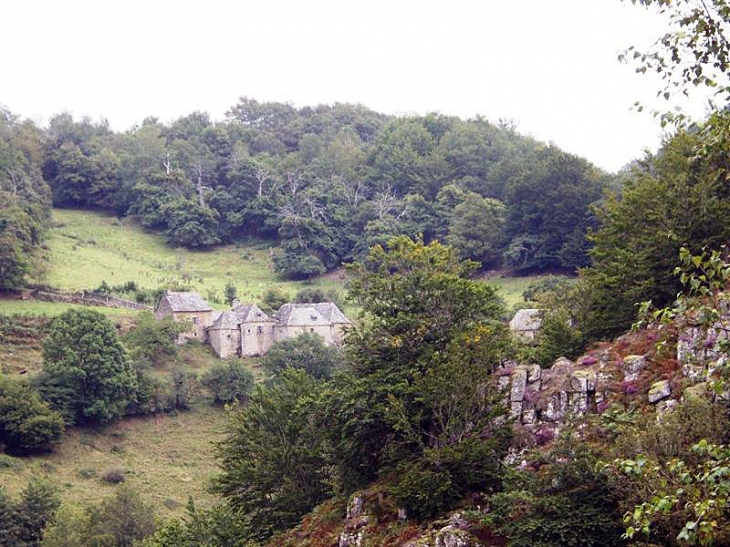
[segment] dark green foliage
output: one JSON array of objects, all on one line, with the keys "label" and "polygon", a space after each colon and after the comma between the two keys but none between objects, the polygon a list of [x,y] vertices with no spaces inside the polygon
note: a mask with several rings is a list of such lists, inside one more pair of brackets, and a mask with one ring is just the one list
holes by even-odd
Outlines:
[{"label": "dark green foliage", "polygon": [[52,521],[60,503],[58,489],[43,479],[31,479],[19,495],[19,499],[15,503],[7,494],[4,489],[0,486],[0,547],[36,547],[40,545],[43,538],[43,531],[47,524]]},{"label": "dark green foliage", "polygon": [[503,203],[497,200],[489,198],[484,198],[473,192],[469,192],[456,207],[452,213],[447,242],[459,251],[460,257],[471,259],[481,263],[485,267],[493,266],[499,262],[500,255],[504,242],[504,232],[506,209]]},{"label": "dark green foliage", "polygon": [[106,316],[93,310],[80,309],[66,311],[54,321],[43,347],[44,366],[38,384],[44,398],[70,423],[107,422],[122,416],[127,406],[133,399],[136,389],[136,377],[125,349],[121,343],[114,326]]},{"label": "dark green foliage", "polygon": [[43,529],[53,518],[61,503],[58,489],[43,479],[31,479],[21,492],[16,508],[18,521],[17,525],[20,530],[19,545],[34,546],[40,545],[43,535]]},{"label": "dark green foliage", "polygon": [[594,247],[591,253],[594,264],[583,272],[592,296],[590,323],[585,327],[588,338],[593,340],[612,336],[628,328],[636,320],[638,303],[650,300],[659,308],[670,303],[683,288],[674,273],[681,246],[698,254],[703,248],[715,249],[730,240],[730,195],[724,175],[728,161],[727,136],[730,118],[727,114],[714,114],[706,130],[692,133],[680,132],[668,141],[657,155],[649,158],[634,170],[632,179],[627,182],[620,199],[611,197],[599,212],[602,227],[593,235]]},{"label": "dark green foliage", "polygon": [[517,167],[505,190],[504,201],[507,208],[507,219],[506,234],[511,241],[505,253],[505,260],[508,265],[520,270],[540,269],[561,267],[573,270],[588,263],[587,246],[585,235],[587,229],[595,224],[589,213],[589,206],[600,199],[604,184],[601,173],[584,160],[548,146],[531,156],[529,161]]},{"label": "dark green foliage", "polygon": [[158,364],[167,358],[174,357],[177,352],[175,341],[178,335],[186,330],[187,326],[184,322],[177,322],[169,316],[159,320],[150,312],[144,311],[137,315],[135,319],[134,328],[123,337],[123,342],[130,351],[130,356],[137,366],[148,364]]},{"label": "dark green foliage", "polygon": [[200,384],[195,372],[182,370],[180,367],[174,367],[169,375],[169,397],[170,407],[179,410],[189,410],[200,390]]},{"label": "dark green foliage", "polygon": [[341,366],[342,361],[341,352],[337,348],[325,345],[323,338],[317,334],[309,333],[303,333],[296,338],[278,342],[260,359],[261,368],[269,375],[275,377],[285,370],[290,368],[303,370],[308,374],[318,379],[329,378],[337,368]]},{"label": "dark green foliage", "polygon": [[585,329],[590,317],[591,292],[584,279],[552,276],[548,276],[536,283],[530,285],[523,294],[524,299],[531,302],[530,306],[539,308],[542,313],[542,324],[534,343],[525,344],[521,349],[523,360],[537,363],[548,368],[559,357],[575,358],[583,351],[586,345]]},{"label": "dark green foliage", "polygon": [[43,547],[131,547],[156,532],[154,509],[137,492],[127,485],[116,486],[115,495],[106,498],[98,505],[79,508],[64,504],[57,513],[56,521],[45,529]]},{"label": "dark green foliage", "polygon": [[278,288],[274,287],[267,290],[262,297],[262,308],[266,311],[272,313],[279,309],[281,306],[290,301],[290,297]]},{"label": "dark green foliage", "polygon": [[39,164],[41,135],[38,129],[30,122],[22,122],[5,109],[0,106],[0,290],[16,288],[24,284],[30,274],[37,275],[42,268],[39,258],[40,246],[50,218],[50,190],[40,173]]},{"label": "dark green foliage", "polygon": [[0,375],[0,443],[4,444],[7,452],[24,453],[51,449],[54,442],[59,440],[64,430],[64,424],[61,415],[51,410],[48,405],[43,401],[38,392],[25,382],[11,379]]},{"label": "dark green foliage", "polygon": [[287,278],[296,280],[307,279],[326,272],[326,267],[320,258],[314,254],[308,252],[304,249],[300,249],[287,247],[282,255],[274,257],[274,270],[282,274]]},{"label": "dark green foliage", "polygon": [[331,302],[335,303],[339,308],[342,304],[339,293],[334,289],[326,290],[319,288],[306,288],[297,292],[294,298],[293,302],[300,303],[312,303]]},{"label": "dark green foliage", "polygon": [[[481,117],[466,121],[436,114],[395,118],[381,115],[360,106],[341,104],[311,108],[243,99],[231,109],[228,121],[214,124],[206,113],[196,112],[165,125],[152,118],[128,133],[114,134],[105,122],[96,124],[87,119],[75,121],[66,113],[51,119],[41,161],[57,205],[111,209],[121,216],[135,214],[145,227],[165,233],[170,243],[198,249],[256,235],[283,249],[272,259],[277,272],[291,279],[306,279],[365,255],[370,245],[384,244],[394,235],[423,236],[426,242],[450,236],[463,255],[496,266],[505,245],[511,250],[507,255],[520,268],[572,267],[585,262],[585,229],[590,223],[587,205],[597,197],[598,173],[584,162],[521,136],[508,126],[494,126]],[[447,207],[439,196],[445,187],[459,188],[463,198]],[[520,245],[528,239],[535,241],[527,252]],[[507,233],[502,232],[505,217],[509,219]]]},{"label": "dark green foliage", "polygon": [[615,496],[601,472],[596,470],[597,458],[583,447],[574,445],[569,441],[564,441],[560,446],[543,457],[539,471],[514,471],[505,482],[504,491],[491,497],[490,502],[492,510],[487,518],[499,534],[507,538],[509,547],[605,547],[623,545],[622,534],[622,520]]},{"label": "dark green foliage", "polygon": [[282,530],[294,525],[302,516],[332,493],[327,483],[326,466],[323,451],[323,432],[315,421],[317,395],[323,387],[319,382],[302,371],[287,369],[280,375],[278,381],[266,386],[258,386],[251,396],[249,404],[231,414],[226,437],[217,447],[222,472],[215,480],[215,490],[223,495],[232,509],[246,515],[251,539],[263,539],[275,531]]},{"label": "dark green foliage", "polygon": [[[489,489],[497,484],[501,458],[507,446],[508,431],[495,420],[505,410],[488,386],[489,375],[509,353],[509,337],[504,326],[492,321],[502,313],[493,288],[467,278],[474,264],[461,262],[453,250],[435,243],[427,245],[404,238],[392,239],[387,250],[375,247],[363,263],[353,268],[352,294],[362,303],[364,312],[356,328],[348,333],[347,348],[354,376],[336,379],[337,392],[327,402],[332,436],[344,477],[351,481],[367,482],[382,474],[394,477],[393,492],[415,516],[425,517],[445,510],[472,489]],[[420,490],[430,477],[440,485],[432,491]]]},{"label": "dark green foliage", "polygon": [[0,486],[0,547],[14,547],[17,543],[20,533],[17,513],[16,508],[12,500],[6,491],[4,487]]},{"label": "dark green foliage", "polygon": [[202,375],[200,382],[203,386],[210,391],[214,398],[214,402],[218,404],[226,404],[236,402],[244,403],[253,389],[254,381],[252,373],[244,367],[241,363],[234,361],[229,361],[228,363],[214,366]]},{"label": "dark green foliage", "polygon": [[224,295],[226,303],[230,306],[237,297],[237,288],[233,283],[229,281],[225,287],[225,295]]},{"label": "dark green foliage", "polygon": [[187,506],[187,514],[184,519],[170,519],[152,535],[141,543],[139,547],[181,547],[218,546],[227,546],[250,545],[245,541],[249,536],[244,516],[233,512],[226,504],[219,504],[207,510],[197,509],[191,498]]}]

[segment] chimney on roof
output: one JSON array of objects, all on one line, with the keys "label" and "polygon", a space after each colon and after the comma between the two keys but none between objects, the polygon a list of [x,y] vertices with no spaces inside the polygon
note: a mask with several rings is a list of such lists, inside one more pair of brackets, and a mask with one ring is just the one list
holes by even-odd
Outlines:
[{"label": "chimney on roof", "polygon": [[240,299],[233,299],[232,302],[232,308],[234,309],[239,306],[241,305],[241,303]]}]

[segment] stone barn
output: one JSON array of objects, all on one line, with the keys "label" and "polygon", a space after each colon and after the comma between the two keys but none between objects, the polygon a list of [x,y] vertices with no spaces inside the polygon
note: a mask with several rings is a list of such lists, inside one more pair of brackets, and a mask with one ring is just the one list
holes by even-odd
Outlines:
[{"label": "stone barn", "polygon": [[527,340],[531,341],[535,339],[542,324],[543,317],[542,310],[536,309],[520,309],[515,315],[509,324],[511,331],[517,335]]},{"label": "stone barn", "polygon": [[326,345],[338,345],[342,342],[344,328],[352,324],[333,302],[325,303],[291,303],[285,304],[274,314],[277,321],[275,332],[275,341],[294,338],[305,332],[317,334],[323,338]]},{"label": "stone barn", "polygon": [[276,322],[259,308],[255,305],[251,304],[242,305],[240,302],[234,301],[232,310],[221,313],[208,330],[208,338],[211,345],[219,357],[224,358],[235,356],[253,356],[265,354],[274,342]]},{"label": "stone barn", "polygon": [[196,292],[176,292],[168,291],[160,300],[154,312],[158,320],[171,315],[175,321],[190,321],[192,330],[179,334],[177,344],[183,343],[189,339],[195,338],[204,344],[207,340],[207,328],[211,326],[215,318],[213,308]]}]

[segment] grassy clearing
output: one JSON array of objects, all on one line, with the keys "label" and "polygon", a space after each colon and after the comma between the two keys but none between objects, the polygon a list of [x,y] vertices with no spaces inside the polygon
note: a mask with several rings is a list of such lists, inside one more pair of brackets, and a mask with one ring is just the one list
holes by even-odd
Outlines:
[{"label": "grassy clearing", "polygon": [[120,220],[115,217],[96,212],[56,209],[53,213],[54,227],[51,231],[48,243],[48,272],[44,281],[51,286],[66,290],[93,289],[105,281],[112,286],[135,280],[140,287],[149,289],[176,284],[188,285],[210,300],[222,299],[226,284],[231,281],[237,288],[240,300],[257,302],[268,288],[277,288],[292,296],[304,286],[343,291],[344,280],[331,275],[305,283],[284,280],[271,271],[270,252],[274,249],[260,242],[222,246],[212,250],[197,252],[168,246],[161,235],[146,232],[131,219]]},{"label": "grassy clearing", "polygon": [[118,308],[111,308],[100,306],[88,306],[77,304],[24,300],[0,299],[0,315],[23,315],[55,317],[70,309],[75,309],[82,308],[97,311],[113,319],[118,318],[127,318],[132,317],[137,313],[133,310]]},{"label": "grassy clearing", "polygon": [[522,307],[526,306],[522,294],[530,285],[540,280],[544,275],[530,275],[532,276],[512,277],[495,277],[487,278],[486,282],[498,288],[500,297],[503,298],[508,309],[511,309],[516,306]]},{"label": "grassy clearing", "polygon": [[216,497],[206,491],[211,478],[216,472],[213,443],[221,437],[226,414],[222,409],[202,403],[190,411],[176,414],[139,418],[130,418],[102,428],[73,428],[68,430],[54,454],[22,458],[0,455],[0,483],[13,493],[20,491],[32,476],[44,476],[60,486],[63,500],[83,505],[96,503],[113,493],[115,486],[104,481],[103,476],[111,470],[122,470],[126,482],[134,487],[153,503],[158,513],[165,516],[183,514],[186,501],[191,495],[199,506],[210,505]]},{"label": "grassy clearing", "polygon": [[[202,507],[213,504],[215,497],[207,491],[211,477],[217,472],[214,443],[222,438],[226,418],[224,409],[213,405],[204,391],[190,411],[153,416],[128,418],[103,427],[68,429],[54,453],[21,458],[0,454],[0,483],[14,493],[22,489],[31,476],[44,476],[60,486],[64,501],[83,505],[96,503],[112,493],[115,486],[105,481],[104,476],[107,472],[119,470],[124,474],[125,482],[133,486],[152,502],[160,516],[184,515],[185,504],[190,496]],[[172,367],[180,367],[200,375],[220,361],[209,347],[192,341],[179,348],[178,355],[168,362],[148,372],[154,375],[165,378]],[[259,382],[264,377],[255,359],[245,359],[244,363]],[[34,350],[40,368],[41,359],[39,350]]]}]

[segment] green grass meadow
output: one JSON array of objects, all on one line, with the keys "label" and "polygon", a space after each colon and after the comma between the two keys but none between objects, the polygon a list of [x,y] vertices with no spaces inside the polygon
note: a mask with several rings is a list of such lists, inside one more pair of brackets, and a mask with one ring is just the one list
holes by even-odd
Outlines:
[{"label": "green grass meadow", "polygon": [[87,211],[55,209],[53,213],[53,225],[47,246],[48,270],[44,282],[50,286],[64,290],[90,290],[105,282],[112,286],[134,281],[142,288],[152,289],[175,283],[189,286],[206,298],[216,295],[222,301],[226,284],[230,282],[236,286],[239,298],[244,301],[258,302],[268,288],[277,288],[292,296],[304,286],[344,291],[344,280],[335,275],[324,276],[309,282],[296,282],[284,280],[271,270],[270,246],[259,242],[221,246],[209,251],[192,251],[168,246],[163,236],[147,232],[131,219],[120,220],[113,216]]}]

